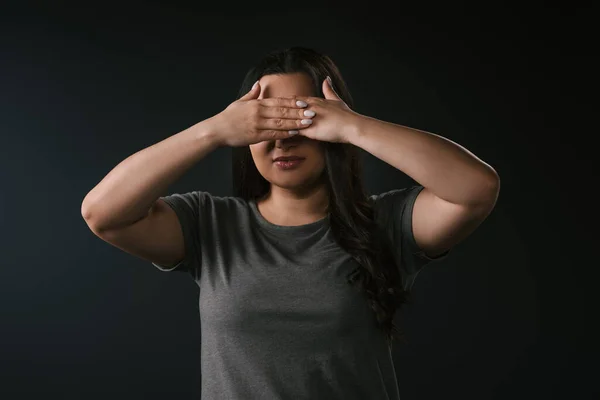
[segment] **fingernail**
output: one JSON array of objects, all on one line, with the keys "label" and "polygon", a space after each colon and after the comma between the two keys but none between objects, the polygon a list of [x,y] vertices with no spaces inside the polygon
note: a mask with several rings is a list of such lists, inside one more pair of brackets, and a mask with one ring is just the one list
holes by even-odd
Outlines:
[{"label": "fingernail", "polygon": [[290,136],[298,134],[300,132],[297,130],[289,130],[288,132]]},{"label": "fingernail", "polygon": [[331,88],[332,87],[333,87],[332,81],[330,77],[331,76],[327,76],[327,80]]},{"label": "fingernail", "polygon": [[304,113],[305,116],[312,117],[316,115],[316,113],[314,111],[310,110],[305,110]]},{"label": "fingernail", "polygon": [[254,90],[257,85],[259,82],[258,80],[257,80],[252,87],[251,90]]},{"label": "fingernail", "polygon": [[311,119],[302,119],[301,122],[302,124],[307,125],[312,124],[313,120]]},{"label": "fingernail", "polygon": [[296,105],[300,107],[306,107],[308,104],[306,102],[299,100],[297,102],[296,100]]}]

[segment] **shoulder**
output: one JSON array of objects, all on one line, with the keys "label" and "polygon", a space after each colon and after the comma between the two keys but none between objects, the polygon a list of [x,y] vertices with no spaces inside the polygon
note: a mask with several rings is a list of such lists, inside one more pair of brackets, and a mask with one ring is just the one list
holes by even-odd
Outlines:
[{"label": "shoulder", "polygon": [[249,203],[242,198],[230,196],[221,196],[213,194],[207,191],[197,190],[181,193],[174,193],[160,198],[173,208],[188,210],[201,218],[205,218],[210,217],[215,218],[219,217],[222,218],[234,213],[238,210],[247,209]]},{"label": "shoulder", "polygon": [[373,194],[368,197],[376,212],[382,211],[387,212],[400,211],[415,202],[417,195],[425,188],[419,184],[407,187],[394,189],[378,194]]}]

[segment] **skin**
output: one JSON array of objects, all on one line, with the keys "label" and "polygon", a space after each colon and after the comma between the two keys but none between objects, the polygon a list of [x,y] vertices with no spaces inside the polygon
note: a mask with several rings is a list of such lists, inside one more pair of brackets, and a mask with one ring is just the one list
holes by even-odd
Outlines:
[{"label": "skin", "polygon": [[[325,156],[322,142],[298,135],[288,138],[259,142],[249,146],[255,164],[259,172],[270,184],[270,190],[265,197],[257,201],[257,207],[262,216],[271,223],[284,226],[294,226],[308,224],[319,220],[327,216],[328,196],[323,174],[325,167]],[[258,99],[274,97],[316,96],[313,89],[311,78],[302,72],[293,74],[265,75],[260,79],[261,91]],[[296,155],[306,158],[299,166],[290,170],[283,170],[276,166],[273,161],[274,157]],[[319,118],[317,113],[313,118]]]},{"label": "skin", "polygon": [[[415,200],[412,216],[412,228],[417,246],[429,257],[436,257],[465,239],[481,224],[494,208],[500,189],[500,178],[496,171],[469,151],[456,143],[439,135],[380,120],[354,112],[345,106],[333,88],[324,79],[321,85],[325,99],[303,94],[302,76],[295,81],[288,75],[289,80],[265,80],[264,85],[272,84],[272,90],[264,93],[270,96],[293,96],[308,103],[311,110],[317,113],[314,125],[301,130],[300,136],[323,143],[328,142],[348,143],[358,147],[403,172],[424,187]],[[309,185],[311,177],[319,176],[312,170],[303,170],[283,178],[263,165],[263,173],[272,183],[273,192],[272,201],[264,211],[277,210],[271,220],[285,223],[297,218],[311,218],[318,209],[319,202],[326,194],[319,195],[318,185]],[[303,143],[292,149],[301,153],[312,148]],[[255,159],[261,163],[267,150],[255,151]],[[300,186],[306,188],[304,196],[298,195]]]}]

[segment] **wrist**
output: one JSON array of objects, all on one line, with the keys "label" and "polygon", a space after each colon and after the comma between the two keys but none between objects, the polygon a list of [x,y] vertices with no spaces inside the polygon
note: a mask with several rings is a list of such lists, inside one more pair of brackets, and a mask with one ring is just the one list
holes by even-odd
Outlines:
[{"label": "wrist", "polygon": [[219,131],[221,131],[218,126],[219,123],[218,114],[214,116],[202,121],[198,123],[194,126],[195,135],[197,139],[208,143],[215,148],[221,147],[223,145],[220,139]]},{"label": "wrist", "polygon": [[346,130],[345,138],[347,143],[355,145],[357,146],[363,130],[362,128],[363,122],[365,117],[362,114],[354,113],[349,124],[347,125]]}]

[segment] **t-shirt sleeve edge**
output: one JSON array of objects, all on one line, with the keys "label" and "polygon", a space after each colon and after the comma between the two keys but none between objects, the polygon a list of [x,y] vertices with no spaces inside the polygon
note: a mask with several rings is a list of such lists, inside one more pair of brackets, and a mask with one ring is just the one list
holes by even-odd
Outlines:
[{"label": "t-shirt sleeve edge", "polygon": [[194,243],[191,242],[190,234],[192,236],[194,231],[190,225],[193,222],[188,219],[187,212],[181,209],[184,206],[170,196],[160,197],[165,203],[171,207],[176,214],[179,220],[184,240],[185,252],[185,257],[173,266],[163,265],[153,262],[152,263],[156,268],[163,272],[180,271],[191,271],[194,265],[193,259],[195,255]]},{"label": "t-shirt sleeve edge", "polygon": [[442,253],[434,257],[427,255],[423,249],[421,249],[415,239],[412,224],[414,207],[418,194],[425,188],[421,185],[415,185],[408,190],[410,190],[407,199],[404,212],[407,214],[403,220],[404,225],[403,230],[406,235],[406,238],[408,242],[411,253],[429,262],[441,261],[447,257],[451,251],[451,248]]}]

